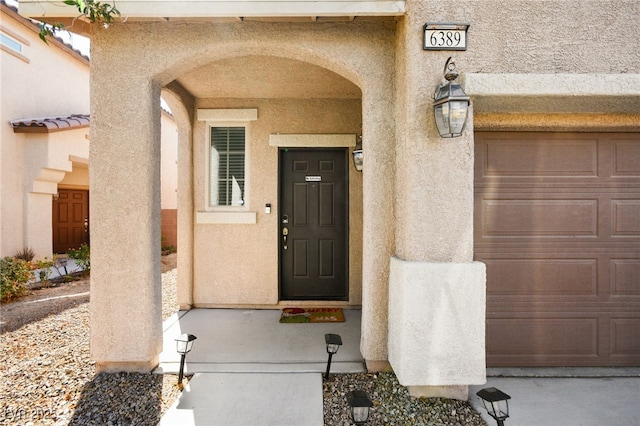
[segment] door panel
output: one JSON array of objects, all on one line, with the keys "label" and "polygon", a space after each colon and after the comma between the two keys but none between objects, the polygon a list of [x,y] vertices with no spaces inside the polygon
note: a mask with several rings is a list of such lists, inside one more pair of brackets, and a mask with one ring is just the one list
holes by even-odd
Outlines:
[{"label": "door panel", "polygon": [[342,149],[332,150],[286,149],[280,151],[280,227],[279,231],[280,247],[280,286],[281,300],[347,300],[347,188],[346,151]]},{"label": "door panel", "polygon": [[85,190],[80,190],[60,189],[58,199],[53,201],[52,210],[52,219],[53,247],[54,253],[65,253],[70,249],[77,249],[84,243],[89,244],[89,191]]}]

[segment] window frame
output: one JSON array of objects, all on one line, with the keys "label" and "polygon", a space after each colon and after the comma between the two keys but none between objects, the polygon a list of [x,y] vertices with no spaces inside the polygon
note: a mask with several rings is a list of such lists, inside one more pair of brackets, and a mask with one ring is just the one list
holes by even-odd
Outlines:
[{"label": "window frame", "polygon": [[[207,121],[206,126],[206,136],[205,171],[206,175],[205,184],[205,211],[213,212],[217,211],[228,212],[232,212],[236,211],[241,212],[249,210],[249,201],[250,197],[249,184],[249,139],[250,129],[249,122],[245,121]],[[232,127],[240,127],[244,128],[244,180],[243,205],[238,206],[226,205],[212,205],[211,201],[212,179],[212,174],[211,153],[212,149],[211,136],[211,130],[214,128],[229,128]],[[219,181],[217,174],[216,175],[216,180]]]},{"label": "window frame", "polygon": [[30,63],[29,59],[26,55],[26,48],[30,46],[30,42],[26,39],[3,25],[0,25],[0,32],[2,36],[6,37],[7,40],[16,44],[20,46],[20,50],[16,49],[11,45],[0,40],[0,50],[1,50],[23,61],[23,62]]}]

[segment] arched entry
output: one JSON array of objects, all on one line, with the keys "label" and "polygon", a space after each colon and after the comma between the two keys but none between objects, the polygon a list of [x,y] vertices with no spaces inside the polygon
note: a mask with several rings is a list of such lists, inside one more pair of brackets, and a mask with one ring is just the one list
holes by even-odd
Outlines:
[{"label": "arched entry", "polygon": [[[371,196],[362,198],[360,215],[363,230],[368,222],[374,232],[360,234],[362,267],[349,269],[361,273],[361,281],[373,290],[354,295],[372,310],[363,313],[363,348],[374,347],[373,360],[386,358],[386,323],[376,312],[386,310],[386,280],[392,244],[392,228],[393,136],[392,48],[394,26],[382,23],[332,24],[331,28],[254,23],[190,26],[190,31],[179,31],[171,25],[136,24],[119,26],[110,32],[99,31],[92,40],[96,54],[92,59],[93,111],[97,118],[92,129],[92,162],[101,164],[92,169],[94,229],[94,254],[109,253],[114,231],[127,236],[126,246],[113,261],[128,265],[127,275],[138,276],[139,285],[127,287],[105,261],[92,265],[96,304],[92,305],[92,355],[97,362],[97,369],[144,369],[155,360],[161,333],[160,324],[152,324],[158,316],[160,273],[155,247],[159,238],[159,207],[156,202],[159,174],[157,160],[160,86],[180,93],[193,127],[191,132],[180,124],[179,163],[187,162],[179,172],[179,193],[192,198],[193,208],[181,215],[184,200],[179,194],[179,303],[194,304],[208,297],[211,286],[199,286],[199,276],[205,276],[213,258],[222,263],[230,255],[249,264],[265,262],[263,268],[234,268],[230,276],[215,275],[214,298],[223,293],[226,297],[209,305],[244,306],[250,294],[254,306],[278,304],[277,286],[263,285],[265,274],[277,277],[277,262],[270,262],[277,250],[275,215],[267,216],[263,209],[277,197],[277,183],[259,178],[264,175],[277,182],[277,150],[267,143],[272,133],[312,134],[337,133],[364,134],[371,170],[362,174],[362,188],[368,188]],[[298,61],[294,65],[313,64],[321,74],[327,70],[343,75],[361,94],[361,99],[345,98],[253,98],[203,97],[181,77],[210,64],[257,55]],[[252,128],[248,177],[253,192],[245,198],[255,218],[255,224],[221,224],[205,209],[207,177],[207,120],[198,120],[198,110],[238,110],[257,108],[261,122],[279,125]],[[125,219],[110,227],[110,219],[116,216],[115,205],[128,204]],[[125,187],[134,180],[137,184],[126,195],[112,190],[116,187]],[[213,232],[222,251],[208,251]],[[311,129],[300,117],[314,117],[316,127]],[[205,89],[221,90],[213,76]],[[143,337],[132,345],[128,338],[133,332]],[[135,127],[124,111],[136,111]],[[312,87],[309,73],[297,78]],[[250,288],[234,285],[238,280],[253,284]],[[266,244],[241,244],[249,240],[266,241]],[[341,121],[349,124],[342,129],[331,124]],[[183,285],[186,274],[192,274],[193,280]],[[324,90],[335,90],[336,85],[329,83]],[[230,230],[223,235],[219,230],[223,225]],[[371,333],[365,335],[364,324]],[[249,87],[247,79],[241,87]]]}]

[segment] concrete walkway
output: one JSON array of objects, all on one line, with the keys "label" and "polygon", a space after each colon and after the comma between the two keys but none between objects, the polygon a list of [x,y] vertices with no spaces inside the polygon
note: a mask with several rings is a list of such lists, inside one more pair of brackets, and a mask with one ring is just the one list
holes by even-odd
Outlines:
[{"label": "concrete walkway", "polygon": [[180,358],[176,351],[175,338],[184,332],[197,336],[192,351],[187,355],[185,372],[194,375],[182,394],[161,420],[161,426],[177,425],[182,426],[196,425],[255,426],[262,425],[285,426],[290,425],[323,426],[323,414],[322,375],[325,371],[328,357],[324,337],[326,333],[340,334],[344,344],[332,358],[331,373],[351,373],[364,371],[363,360],[359,350],[361,314],[359,310],[344,310],[345,322],[321,324],[279,324],[280,310],[248,310],[197,309],[185,312],[180,312],[165,322],[163,351],[160,356],[160,364],[156,372],[178,373]]},{"label": "concrete walkway", "polygon": [[486,412],[481,401],[476,395],[477,390],[487,387],[495,387],[512,397],[509,402],[510,416],[505,422],[505,426],[605,426],[640,426],[640,368],[552,368],[548,369],[489,369],[487,384],[480,386],[469,386],[470,404],[480,413],[489,426],[497,424]]}]

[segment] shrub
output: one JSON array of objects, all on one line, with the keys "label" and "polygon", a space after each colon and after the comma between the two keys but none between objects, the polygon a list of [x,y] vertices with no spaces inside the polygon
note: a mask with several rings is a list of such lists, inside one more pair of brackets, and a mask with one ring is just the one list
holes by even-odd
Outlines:
[{"label": "shrub", "polygon": [[14,255],[14,258],[24,260],[28,262],[31,262],[35,256],[35,255],[34,251],[30,248],[26,248],[26,247],[19,251]]},{"label": "shrub", "polygon": [[71,250],[67,251],[67,255],[71,258],[75,259],[76,263],[81,269],[85,273],[90,273],[90,247],[85,243],[83,243],[78,250]]},{"label": "shrub", "polygon": [[55,260],[49,260],[47,256],[43,260],[39,260],[32,263],[34,269],[37,270],[37,274],[42,286],[47,288],[48,284],[48,279],[52,268],[55,264]]},{"label": "shrub", "polygon": [[3,301],[7,301],[20,296],[26,292],[26,284],[31,277],[29,265],[25,260],[8,257],[0,259],[0,299]]}]

